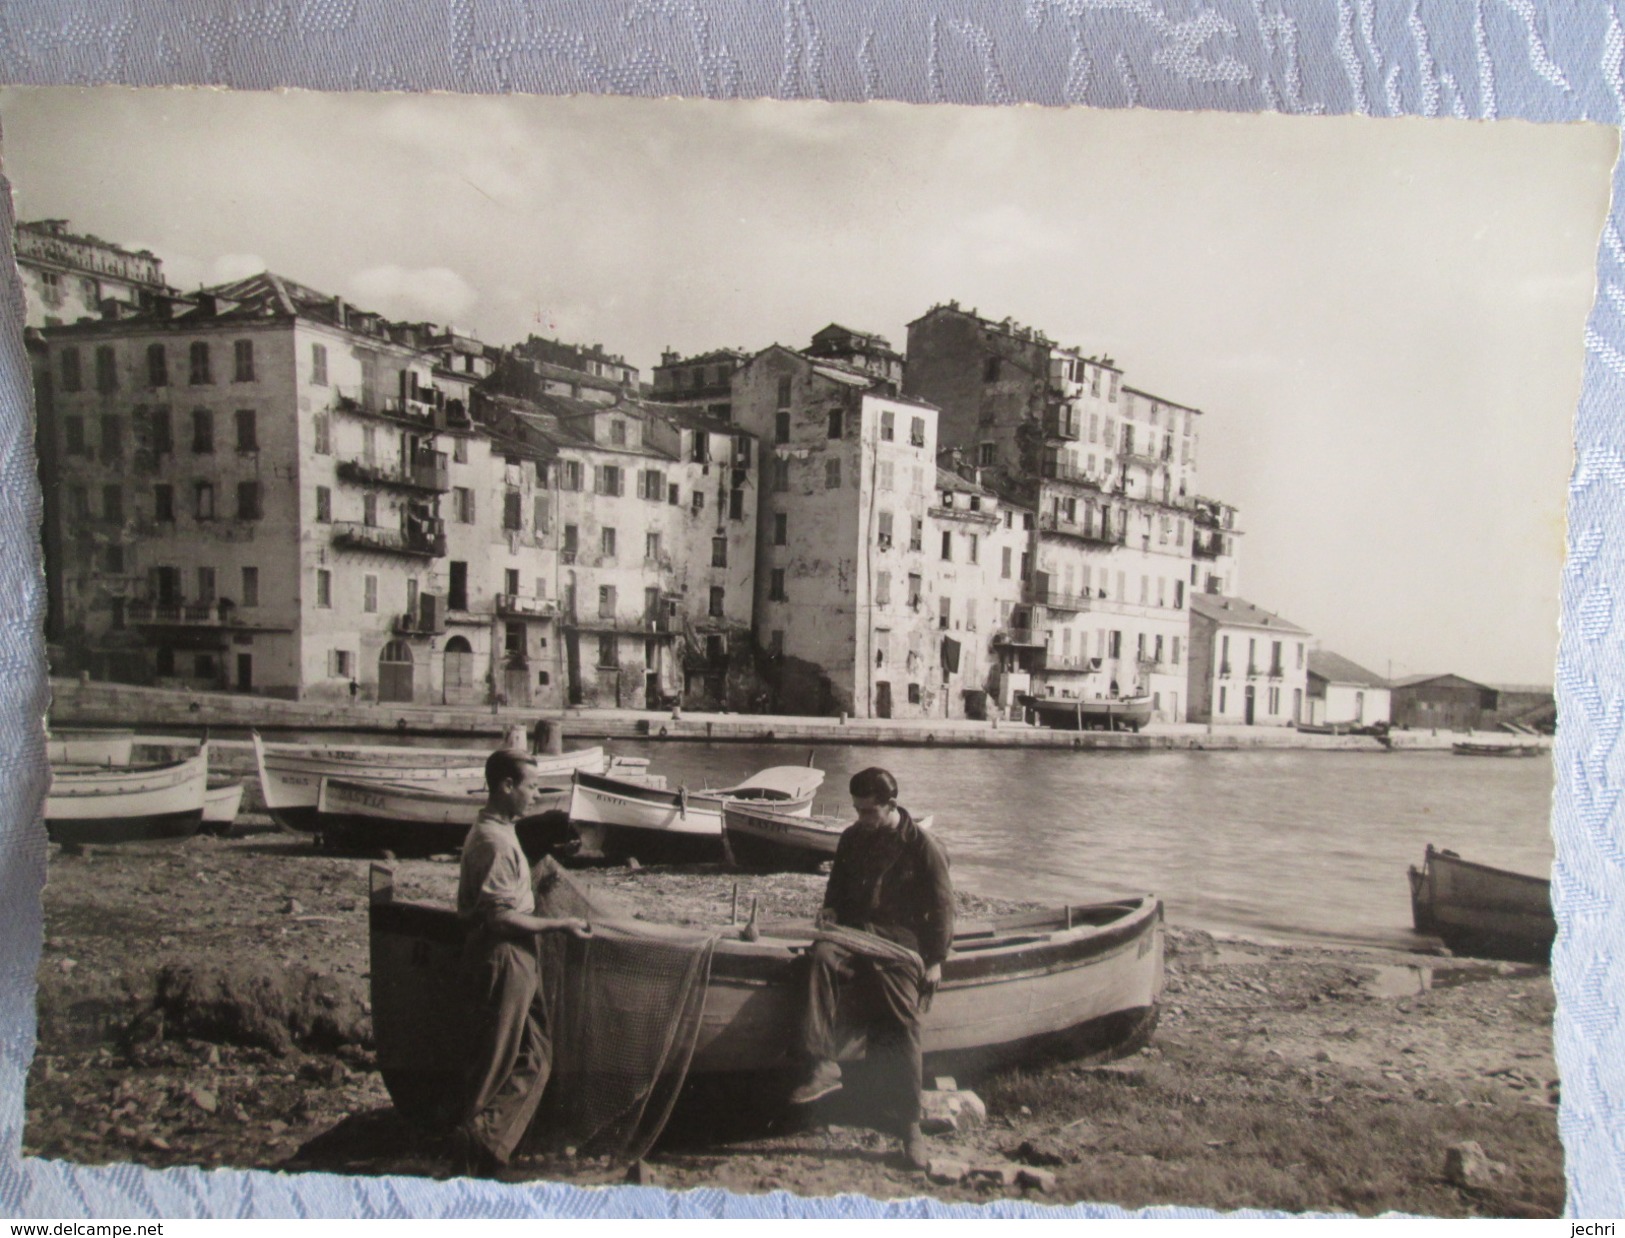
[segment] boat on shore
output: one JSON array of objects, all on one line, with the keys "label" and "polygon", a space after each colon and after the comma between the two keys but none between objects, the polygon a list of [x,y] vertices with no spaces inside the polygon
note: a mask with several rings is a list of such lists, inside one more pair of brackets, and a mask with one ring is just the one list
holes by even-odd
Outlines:
[{"label": "boat on shore", "polygon": [[204,798],[203,816],[200,828],[203,833],[228,834],[240,810],[245,791],[245,785],[242,779],[223,777],[210,777],[207,782]]},{"label": "boat on shore", "polygon": [[1149,695],[1125,697],[1071,698],[1020,694],[1017,699],[1024,709],[1034,717],[1039,725],[1052,729],[1073,731],[1104,730],[1137,732],[1152,719],[1153,703]]},{"label": "boat on shore", "polygon": [[[723,839],[728,861],[738,868],[774,872],[814,872],[833,859],[841,836],[853,823],[852,817],[839,815],[797,816],[771,807],[732,800],[723,807]],[[921,828],[931,829],[935,818],[929,815],[915,820]]]},{"label": "boat on shore", "polygon": [[[477,749],[436,749],[394,746],[337,747],[320,745],[267,745],[256,732],[251,738],[267,811],[279,825],[298,833],[318,832],[317,805],[321,781],[325,777],[361,782],[417,783],[457,792],[484,787],[484,765],[490,752]],[[566,778],[578,768],[602,772],[613,764],[601,745],[559,754],[542,754],[535,757],[537,774],[540,779]],[[614,765],[631,775],[648,764],[642,759],[615,760]]]},{"label": "boat on shore", "polygon": [[[1113,902],[1053,908],[959,926],[922,1031],[925,1074],[974,1078],[996,1069],[1045,1060],[1121,1056],[1146,1044],[1155,1026],[1163,981],[1163,914],[1161,901],[1150,895]],[[464,929],[449,906],[394,900],[392,876],[377,867],[369,917],[371,999],[378,1068],[398,1109],[410,1116],[443,1112],[457,1090],[465,1049],[455,999]],[[750,1087],[753,1097],[783,1097],[794,1082],[796,1033],[805,1001],[804,955],[813,942],[813,925],[765,925],[754,942],[727,935],[715,945],[686,1087],[723,1082]],[[565,943],[567,967],[583,958],[589,943],[570,938]],[[661,927],[625,920],[616,927],[657,936]],[[861,1042],[853,1042],[842,1058],[861,1057]]]},{"label": "boat on shore", "polygon": [[1547,751],[1543,745],[1518,743],[1502,744],[1463,741],[1452,743],[1451,748],[1455,755],[1482,757],[1527,758],[1540,756]]},{"label": "boat on shore", "polygon": [[[448,788],[412,783],[355,780],[324,776],[320,783],[314,830],[323,849],[346,852],[376,853],[385,850],[404,855],[422,856],[457,852],[488,799],[485,786]],[[515,824],[523,844],[545,835],[550,846],[562,841],[562,821],[539,822],[544,815],[558,817],[569,802],[569,785],[538,787],[527,816]]]},{"label": "boat on shore", "polygon": [[1549,879],[1508,871],[1461,859],[1455,852],[1427,845],[1423,866],[1408,869],[1414,926],[1418,933],[1439,937],[1455,954],[1547,964],[1557,930],[1551,904]]},{"label": "boat on shore", "polygon": [[814,797],[826,774],[809,766],[778,766],[765,769],[732,787],[694,791],[576,770],[573,779],[567,815],[581,834],[583,852],[613,860],[634,857],[647,864],[719,861],[723,858],[722,813],[726,804],[741,802],[773,807],[777,811],[799,817],[809,817]]},{"label": "boat on shore", "polygon": [[135,739],[135,731],[127,729],[51,728],[47,735],[47,759],[53,765],[125,766],[130,765]]},{"label": "boat on shore", "polygon": [[208,774],[208,745],[203,743],[196,754],[185,759],[152,765],[99,768],[66,766],[54,768],[44,807],[45,826],[51,841],[67,846],[184,839],[196,833],[202,821]]}]

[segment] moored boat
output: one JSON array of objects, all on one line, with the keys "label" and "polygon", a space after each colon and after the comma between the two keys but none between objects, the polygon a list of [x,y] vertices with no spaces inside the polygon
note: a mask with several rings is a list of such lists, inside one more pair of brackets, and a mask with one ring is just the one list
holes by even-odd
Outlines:
[{"label": "moored boat", "polygon": [[205,832],[222,834],[229,833],[241,808],[245,787],[241,779],[222,777],[210,777],[206,784],[201,829]]},{"label": "moored boat", "polygon": [[57,843],[73,845],[180,839],[196,834],[202,819],[208,767],[208,745],[203,744],[197,754],[183,760],[154,765],[103,769],[62,767],[53,769],[51,786],[45,801],[44,818],[49,837]]},{"label": "moored boat", "polygon": [[807,766],[779,766],[765,769],[733,787],[692,791],[681,788],[674,790],[641,782],[579,770],[574,774],[568,811],[569,818],[581,833],[584,851],[613,859],[633,857],[647,863],[674,863],[722,860],[722,810],[727,803],[743,802],[772,807],[777,811],[800,817],[809,816],[814,797],[825,776],[821,770]]},{"label": "moored boat", "polygon": [[[485,786],[448,788],[418,784],[355,780],[324,776],[320,782],[315,820],[316,833],[325,849],[374,853],[385,849],[399,854],[424,855],[457,852],[486,802]],[[538,817],[559,812],[568,804],[569,786],[539,787],[526,818],[515,824],[523,842],[534,829]]]},{"label": "moored boat", "polygon": [[1557,928],[1551,906],[1549,880],[1463,860],[1453,851],[1436,849],[1429,843],[1422,868],[1410,867],[1409,878],[1414,925],[1418,933],[1437,936],[1457,954],[1547,964]]},{"label": "moored boat", "polygon": [[[432,784],[442,790],[481,789],[484,783],[484,765],[489,753],[478,749],[440,749],[377,746],[347,747],[267,744],[255,733],[253,741],[262,794],[269,814],[283,827],[301,833],[317,832],[317,803],[322,777],[332,777],[352,781],[378,781]],[[602,746],[535,757],[538,778],[566,777],[578,768],[601,772],[611,763]]]},{"label": "moored boat", "polygon": [[[838,815],[798,816],[769,807],[731,800],[723,808],[723,834],[725,851],[730,862],[739,867],[764,871],[812,872],[833,859],[841,836],[854,821],[851,817]],[[931,828],[935,818],[929,815],[915,820],[921,828]]]},{"label": "moored boat", "polygon": [[1053,729],[1079,731],[1093,729],[1138,731],[1152,719],[1153,703],[1151,696],[1082,698],[1052,697],[1021,694],[1018,699],[1023,708],[1034,716],[1039,725]]},{"label": "moored boat", "polygon": [[[925,1072],[973,1078],[992,1069],[1047,1059],[1121,1055],[1143,1045],[1154,1029],[1163,980],[1163,933],[1161,901],[1147,896],[1115,902],[1051,909],[960,927],[922,1030]],[[378,1067],[395,1103],[403,1112],[433,1112],[455,1095],[464,1048],[454,1000],[463,930],[452,908],[394,900],[387,880],[376,887],[370,908],[371,994]],[[758,940],[719,939],[712,956],[699,1031],[687,1072],[690,1084],[734,1079],[761,1083],[762,1093],[784,1087],[796,1066],[797,1026],[805,1003],[803,955],[814,937],[812,925],[767,927]],[[589,943],[568,940],[566,966],[581,959]],[[621,922],[618,927],[639,932],[640,922]],[[858,1057],[861,1045],[854,1043],[845,1057]]]},{"label": "moored boat", "polygon": [[1457,755],[1485,757],[1522,758],[1537,757],[1547,750],[1542,745],[1514,743],[1509,744],[1470,742],[1453,742],[1451,751]]},{"label": "moored boat", "polygon": [[126,766],[130,763],[135,739],[135,731],[122,729],[52,728],[47,735],[47,760],[54,765]]}]

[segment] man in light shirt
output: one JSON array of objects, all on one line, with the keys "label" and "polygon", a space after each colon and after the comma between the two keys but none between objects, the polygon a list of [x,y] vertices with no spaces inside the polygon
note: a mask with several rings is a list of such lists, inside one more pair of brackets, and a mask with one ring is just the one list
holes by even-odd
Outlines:
[{"label": "man in light shirt", "polygon": [[563,930],[586,936],[591,931],[585,921],[536,917],[531,870],[515,832],[515,822],[526,814],[537,786],[536,764],[529,753],[506,747],[493,752],[486,764],[487,803],[465,840],[461,856],[457,909],[467,931],[461,963],[468,1017],[468,1051],[465,1100],[457,1139],[465,1173],[490,1177],[505,1168],[534,1116],[550,1073],[551,1051],[537,949],[538,933]]}]

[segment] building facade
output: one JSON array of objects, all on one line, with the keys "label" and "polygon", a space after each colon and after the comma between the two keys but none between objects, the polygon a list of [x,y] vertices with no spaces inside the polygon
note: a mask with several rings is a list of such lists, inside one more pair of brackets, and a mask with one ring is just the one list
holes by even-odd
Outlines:
[{"label": "building facade", "polygon": [[1390,692],[1385,680],[1348,659],[1330,651],[1311,649],[1308,656],[1307,687],[1308,714],[1303,720],[1319,726],[1349,724],[1359,726],[1385,724],[1390,721]]},{"label": "building facade", "polygon": [[1183,720],[1189,699],[1184,654],[1189,637],[1189,596],[1200,580],[1193,553],[1196,509],[1193,494],[1200,411],[1124,385],[1122,371],[1108,358],[1083,355],[1012,321],[993,322],[950,301],[910,323],[904,393],[940,406],[943,443],[964,453],[1003,499],[1035,513],[1037,526],[1026,575],[1021,629],[1040,652],[1022,657],[1036,694],[1085,697],[1150,694],[1159,720]]},{"label": "building facade", "polygon": [[1201,593],[1192,596],[1190,638],[1187,662],[1190,721],[1265,726],[1291,726],[1307,720],[1309,632],[1241,598]]},{"label": "building facade", "polygon": [[652,398],[663,403],[695,408],[720,421],[731,421],[733,373],[750,358],[746,352],[732,349],[718,349],[685,358],[667,348],[662,354],[661,362],[652,371]]}]

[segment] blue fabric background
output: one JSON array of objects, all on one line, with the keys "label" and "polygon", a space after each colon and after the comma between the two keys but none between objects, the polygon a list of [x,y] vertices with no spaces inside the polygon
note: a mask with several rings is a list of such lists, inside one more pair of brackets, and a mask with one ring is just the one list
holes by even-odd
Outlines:
[{"label": "blue fabric background", "polygon": [[[218,84],[243,89],[514,91],[1149,107],[1621,123],[1625,107],[1625,30],[1618,2],[1592,0],[714,0],[0,0],[0,82],[12,84]],[[8,323],[0,338],[0,943],[0,1215],[49,1217],[340,1216],[1000,1216],[1060,1213],[1018,1204],[955,1208],[925,1200],[883,1204],[852,1196],[829,1202],[636,1188],[600,1191],[252,1173],[93,1168],[20,1159],[24,1077],[32,1052],[45,840],[37,819],[43,785],[44,650],[29,388],[7,202],[0,224],[0,277]],[[1625,593],[1625,457],[1617,441],[1625,420],[1625,248],[1616,169],[1616,199],[1598,259],[1598,298],[1588,324],[1584,391],[1578,411],[1558,685],[1555,900],[1561,925],[1552,971],[1560,1000],[1556,1031],[1571,1215],[1625,1217],[1625,1029],[1613,961],[1625,940],[1625,880],[1617,814],[1622,772],[1614,764],[1625,709],[1614,596]],[[1079,1205],[1072,1215],[1123,1215],[1119,1209]]]}]

